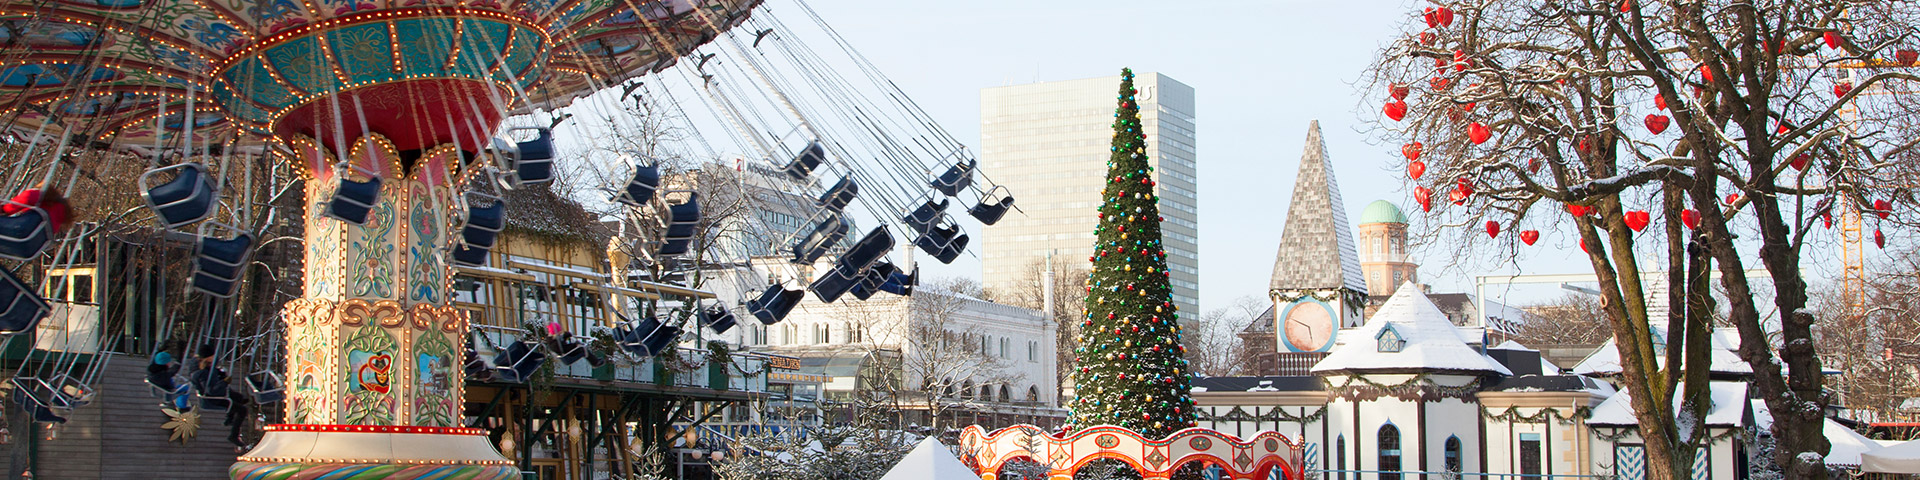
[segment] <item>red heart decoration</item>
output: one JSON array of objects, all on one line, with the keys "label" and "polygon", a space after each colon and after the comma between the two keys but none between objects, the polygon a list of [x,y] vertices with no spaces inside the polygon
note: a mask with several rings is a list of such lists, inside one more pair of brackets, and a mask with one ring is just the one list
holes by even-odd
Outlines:
[{"label": "red heart decoration", "polygon": [[1698,211],[1691,209],[1685,209],[1681,214],[1681,220],[1683,225],[1689,229],[1694,229],[1698,228],[1702,218]]},{"label": "red heart decoration", "polygon": [[1589,154],[1593,152],[1591,137],[1583,135],[1578,139],[1576,147],[1579,152],[1583,154]]},{"label": "red heart decoration", "polygon": [[1670,125],[1670,118],[1664,115],[1650,114],[1644,118],[1644,124],[1648,131],[1655,135],[1662,133]]},{"label": "red heart decoration", "polygon": [[1525,230],[1520,233],[1520,239],[1527,245],[1531,246],[1537,241],[1540,235],[1540,232],[1536,230]]},{"label": "red heart decoration", "polygon": [[1500,224],[1496,221],[1487,221],[1485,224],[1485,230],[1489,237],[1493,238],[1497,236],[1501,229]]},{"label": "red heart decoration", "polygon": [[1470,64],[1466,54],[1460,50],[1453,51],[1453,66],[1456,71],[1464,71]]},{"label": "red heart decoration", "polygon": [[1888,200],[1882,199],[1874,200],[1873,207],[1876,215],[1882,219],[1886,219],[1890,216],[1891,210],[1891,204]]},{"label": "red heart decoration", "polygon": [[1835,49],[1839,48],[1842,42],[1842,39],[1840,35],[1837,31],[1828,31],[1823,33],[1823,38],[1826,44],[1830,48]]},{"label": "red heart decoration", "polygon": [[1410,161],[1414,161],[1419,159],[1423,153],[1424,145],[1420,142],[1416,141],[1403,145],[1402,151],[1403,155]]},{"label": "red heart decoration", "polygon": [[1449,192],[1449,201],[1456,205],[1463,205],[1466,200],[1470,195],[1470,191],[1460,188],[1456,188]]},{"label": "red heart decoration", "polygon": [[1902,66],[1911,66],[1920,61],[1920,52],[1912,49],[1901,49],[1896,52],[1896,62]]},{"label": "red heart decoration", "polygon": [[1568,204],[1566,207],[1567,212],[1572,215],[1578,217],[1587,215],[1591,213],[1594,207],[1572,204]]},{"label": "red heart decoration", "polygon": [[1623,0],[1619,7],[1619,11],[1623,13],[1627,13],[1631,12],[1633,3],[1632,4],[1632,0]]},{"label": "red heart decoration", "polygon": [[1877,247],[1884,249],[1886,243],[1886,239],[1883,233],[1878,229],[1876,229],[1874,235],[1874,240]]},{"label": "red heart decoration", "polygon": [[1450,9],[1444,6],[1438,8],[1436,11],[1436,18],[1440,27],[1450,27],[1454,19],[1454,12]]},{"label": "red heart decoration", "polygon": [[1656,107],[1661,110],[1667,110],[1668,108],[1666,101],[1663,95],[1655,95],[1654,102]]},{"label": "red heart decoration", "polygon": [[1824,228],[1831,229],[1833,221],[1831,211],[1821,212],[1821,217],[1823,221]]},{"label": "red heart decoration", "polygon": [[1624,223],[1631,229],[1635,231],[1642,231],[1650,222],[1650,216],[1648,212],[1644,211],[1628,211],[1623,214]]},{"label": "red heart decoration", "polygon": [[1437,40],[1437,34],[1429,31],[1423,31],[1420,35],[1420,43],[1429,46],[1433,45]]},{"label": "red heart decoration", "polygon": [[1433,62],[1436,70],[1436,74],[1444,74],[1445,71],[1450,64],[1449,59],[1436,57]]},{"label": "red heart decoration", "polygon": [[1803,153],[1794,157],[1789,161],[1789,165],[1797,171],[1803,171],[1808,164],[1809,160],[1807,154]]},{"label": "red heart decoration", "polygon": [[1409,164],[1407,168],[1410,179],[1418,179],[1424,174],[1427,168],[1426,163],[1418,161],[1414,161]]},{"label": "red heart decoration", "polygon": [[1739,193],[1729,193],[1724,202],[1728,205],[1732,205],[1736,203],[1740,200],[1741,196]]},{"label": "red heart decoration", "polygon": [[1491,132],[1486,126],[1478,122],[1475,122],[1469,125],[1468,130],[1470,140],[1475,144],[1482,144],[1490,139]]},{"label": "red heart decoration", "polygon": [[1404,100],[1409,93],[1409,87],[1404,84],[1395,83],[1390,86],[1390,96],[1396,100]]},{"label": "red heart decoration", "polygon": [[1701,74],[1703,83],[1711,83],[1714,81],[1711,68],[1707,65],[1701,65],[1699,70]]},{"label": "red heart decoration", "polygon": [[1777,134],[1785,134],[1791,131],[1791,125],[1786,122],[1780,122],[1777,127]]},{"label": "red heart decoration", "polygon": [[1590,253],[1583,238],[1579,240],[1579,245],[1582,251]]},{"label": "red heart decoration", "polygon": [[1432,89],[1436,91],[1442,91],[1447,89],[1450,85],[1450,80],[1443,78],[1433,78],[1431,82]]},{"label": "red heart decoration", "polygon": [[1403,101],[1396,100],[1385,105],[1384,112],[1389,118],[1395,121],[1399,121],[1403,119],[1407,113],[1408,105]]},{"label": "red heart decoration", "polygon": [[1778,39],[1769,44],[1773,54],[1778,55],[1785,53],[1787,46],[1787,41],[1784,39]]},{"label": "red heart decoration", "polygon": [[1438,16],[1435,8],[1430,7],[1425,9],[1423,16],[1425,22],[1429,28],[1439,27]]},{"label": "red heart decoration", "polygon": [[1464,119],[1465,113],[1460,110],[1456,108],[1457,109],[1451,109],[1447,111],[1447,115],[1450,120],[1457,123]]},{"label": "red heart decoration", "polygon": [[1539,171],[1542,164],[1541,160],[1538,158],[1529,158],[1527,168],[1530,174],[1538,174]]},{"label": "red heart decoration", "polygon": [[1838,82],[1833,87],[1833,92],[1836,97],[1845,97],[1852,89],[1854,85],[1850,82]]},{"label": "red heart decoration", "polygon": [[1464,112],[1469,112],[1473,110],[1477,106],[1477,102],[1465,102],[1460,105],[1461,110]]},{"label": "red heart decoration", "polygon": [[1431,210],[1431,190],[1426,187],[1422,186],[1416,188],[1414,192],[1414,197],[1417,203],[1420,204],[1424,212]]}]

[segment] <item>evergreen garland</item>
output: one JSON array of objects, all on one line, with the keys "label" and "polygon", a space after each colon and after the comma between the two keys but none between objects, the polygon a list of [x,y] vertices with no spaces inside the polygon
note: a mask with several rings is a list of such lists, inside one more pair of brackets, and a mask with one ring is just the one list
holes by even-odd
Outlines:
[{"label": "evergreen garland", "polygon": [[1086,313],[1076,354],[1080,368],[1073,372],[1077,396],[1071,404],[1067,431],[1100,425],[1116,425],[1136,431],[1146,438],[1160,438],[1195,424],[1190,375],[1171,294],[1153,178],[1130,69],[1123,69],[1116,110],[1107,183],[1099,211],[1093,267],[1087,283]]}]

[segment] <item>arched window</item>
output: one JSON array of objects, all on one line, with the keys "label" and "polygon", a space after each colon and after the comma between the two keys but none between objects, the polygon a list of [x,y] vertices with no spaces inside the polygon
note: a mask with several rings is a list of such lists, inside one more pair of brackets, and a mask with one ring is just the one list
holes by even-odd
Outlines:
[{"label": "arched window", "polygon": [[974,386],[972,380],[967,380],[962,383],[961,392],[961,397],[965,399],[970,399],[974,398]]},{"label": "arched window", "polygon": [[1343,434],[1336,437],[1334,453],[1335,462],[1335,470],[1337,470],[1336,480],[1347,480],[1347,460],[1346,455],[1347,451],[1344,436]]},{"label": "arched window", "polygon": [[993,401],[994,399],[992,387],[991,385],[982,384],[979,389],[979,399],[983,401]]},{"label": "arched window", "polygon": [[1380,427],[1377,436],[1377,444],[1379,480],[1401,480],[1401,451],[1400,433],[1396,427],[1390,423]]},{"label": "arched window", "polygon": [[1039,402],[1039,391],[1037,386],[1030,386],[1029,390],[1027,394],[1027,401],[1035,403]]},{"label": "arched window", "polygon": [[999,388],[999,401],[1003,403],[1007,403],[1012,401],[1012,398],[1010,394],[1010,390],[1008,386],[1003,383]]},{"label": "arched window", "polygon": [[1456,436],[1450,436],[1445,442],[1443,452],[1446,471],[1449,472],[1448,478],[1453,479],[1458,479],[1463,469],[1461,454],[1461,443],[1459,438]]},{"label": "arched window", "polygon": [[954,396],[954,383],[949,379],[943,379],[943,397],[950,397]]}]

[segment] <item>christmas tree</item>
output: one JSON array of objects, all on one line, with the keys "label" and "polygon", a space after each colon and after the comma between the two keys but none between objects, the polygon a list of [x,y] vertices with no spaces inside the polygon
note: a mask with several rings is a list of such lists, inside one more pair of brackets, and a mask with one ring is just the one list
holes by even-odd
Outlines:
[{"label": "christmas tree", "polygon": [[1086,315],[1076,351],[1080,366],[1074,373],[1076,396],[1071,406],[1069,430],[1100,425],[1117,425],[1131,429],[1148,438],[1161,438],[1177,430],[1193,426],[1193,402],[1189,395],[1190,381],[1170,286],[1160,228],[1161,219],[1154,191],[1153,168],[1149,165],[1131,69],[1123,69],[1109,163],[1108,182],[1098,214],[1100,219],[1085,303]]}]

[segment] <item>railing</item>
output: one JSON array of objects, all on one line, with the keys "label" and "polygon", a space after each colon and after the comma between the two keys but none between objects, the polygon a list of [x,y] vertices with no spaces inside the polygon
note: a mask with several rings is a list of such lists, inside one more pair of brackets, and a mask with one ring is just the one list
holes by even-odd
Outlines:
[{"label": "railing", "polygon": [[[768,355],[749,352],[733,353],[730,367],[710,362],[708,350],[684,347],[675,347],[682,364],[671,369],[660,356],[622,361],[618,358],[600,367],[594,367],[585,361],[569,364],[555,362],[553,366],[556,377],[605,381],[763,393],[767,391]],[[522,337],[524,329],[484,325],[473,325],[476,353],[483,359],[492,359],[500,349]],[[752,373],[751,379],[746,373]]]}]

